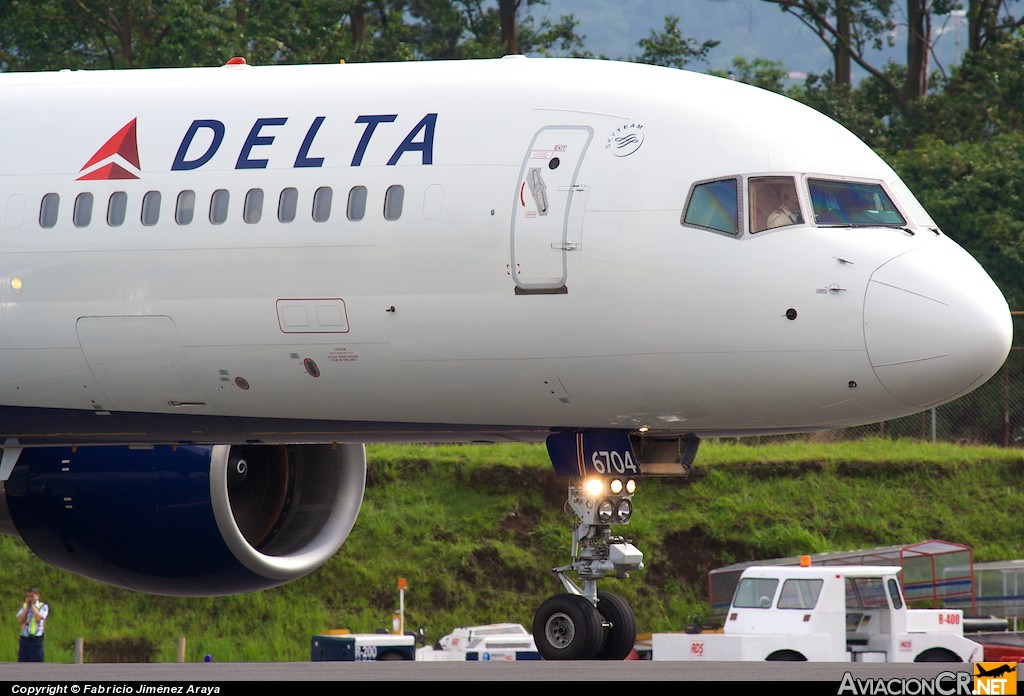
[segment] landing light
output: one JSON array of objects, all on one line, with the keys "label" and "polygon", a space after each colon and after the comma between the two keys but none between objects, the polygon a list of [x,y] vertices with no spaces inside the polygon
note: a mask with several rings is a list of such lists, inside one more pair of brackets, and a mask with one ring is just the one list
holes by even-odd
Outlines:
[{"label": "landing light", "polygon": [[597,511],[597,515],[599,523],[604,524],[610,524],[614,523],[623,524],[627,523],[630,519],[632,514],[632,504],[627,498],[616,502],[610,499],[604,499],[598,504]]},{"label": "landing light", "polygon": [[623,524],[628,522],[631,517],[632,511],[632,506],[631,501],[627,499],[622,499],[615,508],[615,513],[616,521]]},{"label": "landing light", "polygon": [[635,480],[631,479],[626,480],[615,478],[606,481],[600,478],[590,478],[584,484],[584,490],[589,497],[597,497],[604,494],[606,490],[612,495],[631,495],[635,492],[636,486]]},{"label": "landing light", "polygon": [[589,501],[587,505],[592,511],[598,524],[626,524],[632,516],[632,503],[628,497],[634,493],[636,487],[634,479],[624,479],[614,478],[610,479],[592,478],[584,482],[584,490]]}]

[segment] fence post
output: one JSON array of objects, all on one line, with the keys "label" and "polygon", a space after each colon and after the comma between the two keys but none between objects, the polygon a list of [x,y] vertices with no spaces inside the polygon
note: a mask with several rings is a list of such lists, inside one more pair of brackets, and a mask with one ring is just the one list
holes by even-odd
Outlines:
[{"label": "fence post", "polygon": [[186,640],[185,636],[180,636],[178,639],[178,652],[177,659],[178,663],[185,663],[185,654]]},{"label": "fence post", "polygon": [[1009,412],[1010,388],[1008,360],[1004,364],[1003,368],[1004,378],[1004,447],[1010,447],[1010,417]]}]

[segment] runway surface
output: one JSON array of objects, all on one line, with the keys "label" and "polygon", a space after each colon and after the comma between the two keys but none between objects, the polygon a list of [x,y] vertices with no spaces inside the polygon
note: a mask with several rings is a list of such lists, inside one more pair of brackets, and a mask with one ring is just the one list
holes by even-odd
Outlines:
[{"label": "runway surface", "polygon": [[[496,662],[442,662],[174,663],[144,664],[34,664],[0,663],[0,683],[6,682],[11,687],[0,692],[28,696],[42,696],[46,691],[29,691],[27,687],[45,684],[68,687],[60,690],[50,690],[48,694],[146,693],[141,685],[220,686],[220,694],[232,692],[244,682],[429,681],[568,681],[580,683],[646,681],[763,681],[786,682],[806,681],[826,683],[838,688],[847,673],[854,679],[935,679],[940,677],[951,686],[958,674],[973,675],[972,665],[959,663],[937,663],[915,664],[658,662],[644,661]],[[85,685],[123,684],[121,691],[88,690]],[[200,688],[177,693],[205,693]],[[921,693],[903,690],[899,693]],[[170,691],[148,693],[176,693]]]}]

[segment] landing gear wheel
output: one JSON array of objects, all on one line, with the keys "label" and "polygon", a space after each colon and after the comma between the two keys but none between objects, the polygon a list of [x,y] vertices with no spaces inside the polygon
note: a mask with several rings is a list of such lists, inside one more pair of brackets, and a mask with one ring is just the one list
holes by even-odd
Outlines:
[{"label": "landing gear wheel", "polygon": [[621,597],[612,593],[599,592],[597,609],[601,617],[612,626],[607,631],[602,645],[595,655],[595,659],[602,660],[624,660],[635,647],[636,637],[636,621],[635,616],[629,604]]},{"label": "landing gear wheel", "polygon": [[570,594],[552,596],[544,602],[536,612],[533,623],[533,633],[538,651],[545,660],[588,660],[593,658],[601,646],[604,636],[601,616],[589,601],[581,596]]}]

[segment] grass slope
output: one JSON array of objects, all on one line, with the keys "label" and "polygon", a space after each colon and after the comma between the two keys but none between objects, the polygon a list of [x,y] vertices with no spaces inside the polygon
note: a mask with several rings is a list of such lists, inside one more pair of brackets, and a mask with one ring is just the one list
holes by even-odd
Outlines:
[{"label": "grass slope", "polygon": [[[368,484],[358,524],[339,554],[317,572],[283,587],[238,596],[196,599],[147,596],[108,586],[45,566],[18,540],[0,536],[0,610],[10,612],[9,630],[0,633],[0,662],[16,659],[15,614],[25,586],[36,583],[53,609],[46,640],[48,662],[72,662],[75,637],[82,637],[88,646],[120,640],[151,646],[154,661],[176,661],[179,635],[186,637],[186,661],[199,661],[208,653],[217,661],[304,661],[310,659],[310,638],[326,629],[347,628],[358,633],[390,628],[392,613],[399,608],[398,577],[408,578],[405,600],[406,629],[424,628],[431,643],[455,626],[513,620],[530,627],[534,610],[547,597],[563,590],[550,569],[570,561],[571,518],[563,512],[567,483],[552,474],[543,445],[368,446]],[[626,580],[604,580],[602,586],[623,596],[635,607],[640,632],[676,630],[707,617],[706,571],[735,562],[829,551],[843,551],[940,539],[972,546],[976,562],[1024,558],[1024,456],[1017,450],[867,439],[852,443],[785,443],[750,446],[730,441],[704,442],[691,478],[641,479],[634,500],[637,512],[625,532],[645,554],[645,568]]]}]

